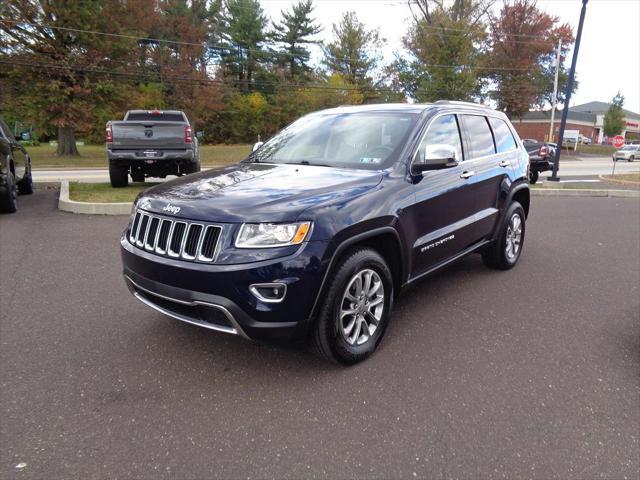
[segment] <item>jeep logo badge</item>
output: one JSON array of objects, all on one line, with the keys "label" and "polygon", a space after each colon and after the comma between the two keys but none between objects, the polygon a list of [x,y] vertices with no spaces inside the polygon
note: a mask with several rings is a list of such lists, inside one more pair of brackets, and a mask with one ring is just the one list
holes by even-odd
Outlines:
[{"label": "jeep logo badge", "polygon": [[170,203],[163,208],[164,211],[169,212],[175,215],[176,214],[181,210],[181,207],[171,205]]}]

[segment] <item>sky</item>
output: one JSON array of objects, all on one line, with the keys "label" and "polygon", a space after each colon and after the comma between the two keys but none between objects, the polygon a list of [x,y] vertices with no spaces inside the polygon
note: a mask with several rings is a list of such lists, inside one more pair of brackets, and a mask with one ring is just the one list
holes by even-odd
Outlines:
[{"label": "sky", "polygon": [[[576,70],[580,88],[572,95],[571,106],[595,100],[609,102],[619,89],[625,97],[625,109],[640,113],[640,0],[589,0]],[[385,61],[393,60],[395,51],[402,51],[402,38],[406,33],[411,14],[404,0],[314,0],[315,7],[314,14],[317,20],[324,28],[318,39],[331,40],[331,25],[338,22],[345,11],[353,10],[368,28],[379,28],[381,34],[386,40],[386,45],[381,52]],[[582,4],[582,0],[538,0],[538,8],[558,17],[562,23],[569,23],[576,33]],[[260,0],[265,12],[274,20],[279,20],[281,10],[288,8],[296,0]],[[320,48],[313,48],[313,59],[320,58]],[[570,66],[572,51],[565,62],[566,68]],[[503,2],[499,0],[495,3],[499,7]]]}]

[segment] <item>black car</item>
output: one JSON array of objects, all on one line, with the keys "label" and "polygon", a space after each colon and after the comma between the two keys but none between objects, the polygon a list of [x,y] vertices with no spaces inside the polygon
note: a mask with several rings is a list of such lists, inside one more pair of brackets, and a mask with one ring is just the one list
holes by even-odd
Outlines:
[{"label": "black car", "polygon": [[14,213],[17,209],[17,194],[29,194],[33,193],[31,166],[31,162],[26,150],[21,144],[17,142],[8,126],[0,118],[0,213]]},{"label": "black car", "polygon": [[473,104],[440,101],[433,104],[374,105],[336,108],[307,115],[274,136],[240,163],[168,182],[147,190],[136,200],[130,224],[120,240],[125,280],[132,294],[148,306],[182,321],[260,341],[310,343],[322,357],[349,365],[364,359],[377,347],[389,322],[394,299],[407,285],[468,254],[478,251],[487,265],[501,270],[513,267],[521,255],[530,200],[527,178],[528,155],[504,114]]}]

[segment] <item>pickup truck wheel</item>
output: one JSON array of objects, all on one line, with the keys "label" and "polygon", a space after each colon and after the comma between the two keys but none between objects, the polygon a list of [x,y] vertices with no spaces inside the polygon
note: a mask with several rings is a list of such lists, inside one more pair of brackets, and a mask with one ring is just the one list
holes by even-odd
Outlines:
[{"label": "pickup truck wheel", "polygon": [[633,162],[634,160],[634,156],[630,156],[628,160],[628,162]]},{"label": "pickup truck wheel", "polygon": [[140,171],[134,171],[136,172],[131,172],[131,177],[134,183],[135,182],[141,183],[145,182],[145,176],[144,172]]},{"label": "pickup truck wheel", "polygon": [[32,175],[30,171],[29,173],[25,175],[21,181],[17,185],[19,194],[24,195],[33,193],[33,186]]},{"label": "pickup truck wheel", "polygon": [[515,266],[521,254],[525,235],[525,213],[520,203],[515,200],[509,207],[503,220],[496,241],[482,254],[482,258],[485,265],[491,268],[503,270],[507,270]]},{"label": "pickup truck wheel", "polygon": [[356,248],[348,252],[340,261],[328,280],[328,290],[313,330],[312,339],[312,347],[319,356],[327,360],[347,365],[355,364],[367,358],[376,348],[383,336],[389,320],[393,296],[393,288],[391,272],[384,259],[376,251],[366,248]]},{"label": "pickup truck wheel", "polygon": [[0,194],[0,213],[12,213],[16,212],[17,208],[17,189],[13,172],[9,171],[6,180],[6,187]]},{"label": "pickup truck wheel", "polygon": [[529,170],[529,182],[530,184],[534,184],[538,181],[539,177],[539,172],[534,170]]},{"label": "pickup truck wheel", "polygon": [[198,161],[185,164],[183,171],[185,174],[189,174],[196,173],[201,171],[201,164],[199,160]]},{"label": "pickup truck wheel", "polygon": [[128,168],[119,165],[109,164],[109,174],[110,178],[111,186],[115,188],[120,188],[128,186]]}]

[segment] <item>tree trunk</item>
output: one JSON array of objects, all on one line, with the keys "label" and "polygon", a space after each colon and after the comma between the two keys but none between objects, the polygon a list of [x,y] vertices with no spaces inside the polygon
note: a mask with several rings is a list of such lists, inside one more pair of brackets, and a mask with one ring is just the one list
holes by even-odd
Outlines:
[{"label": "tree trunk", "polygon": [[69,126],[58,126],[58,144],[56,154],[58,156],[80,156],[76,145],[75,134],[73,128]]}]

